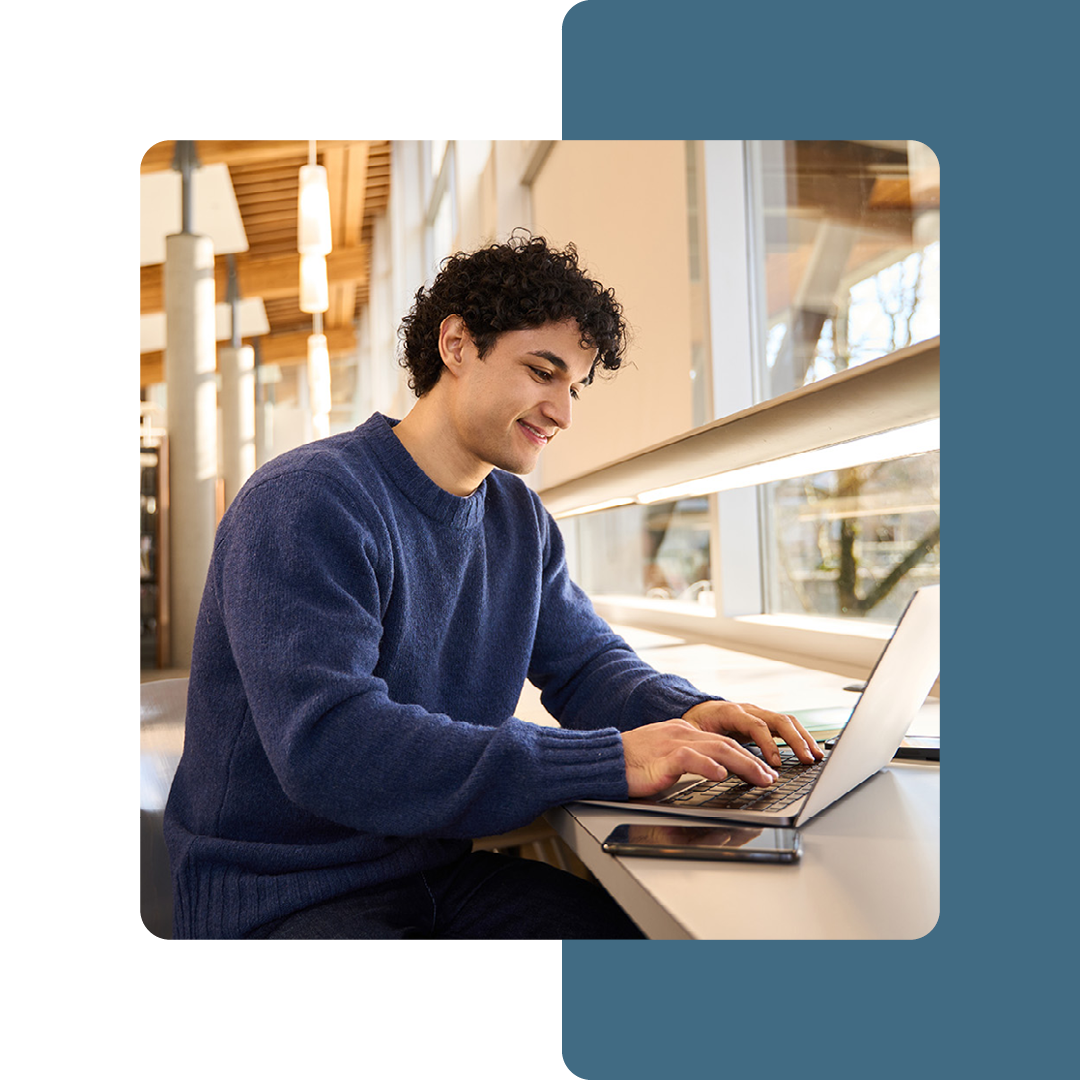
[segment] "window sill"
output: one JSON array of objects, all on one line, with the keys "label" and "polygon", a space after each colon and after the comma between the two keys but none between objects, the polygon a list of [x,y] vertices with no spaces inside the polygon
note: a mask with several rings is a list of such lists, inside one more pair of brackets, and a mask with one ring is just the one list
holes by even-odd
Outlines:
[{"label": "window sill", "polygon": [[769,627],[781,627],[789,629],[845,636],[853,636],[883,642],[890,638],[894,629],[892,624],[872,622],[856,619],[832,618],[784,614],[782,615],[748,615],[735,617],[734,621],[754,625]]},{"label": "window sill", "polygon": [[858,679],[868,677],[893,629],[891,625],[860,621],[794,616],[752,615],[730,618],[717,615],[711,607],[676,601],[658,602],[632,596],[605,595],[591,597],[597,612],[609,622],[678,636],[686,640],[711,644]]}]

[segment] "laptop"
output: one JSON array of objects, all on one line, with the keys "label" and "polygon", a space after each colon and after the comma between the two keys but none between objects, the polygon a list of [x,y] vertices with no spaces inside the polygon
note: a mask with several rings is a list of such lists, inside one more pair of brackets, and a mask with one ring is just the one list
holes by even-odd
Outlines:
[{"label": "laptop", "polygon": [[779,769],[780,778],[767,788],[756,788],[733,776],[721,782],[686,777],[655,796],[620,801],[580,800],[587,804],[765,825],[800,826],[888,764],[939,675],[940,585],[917,588],[879,659],[833,749],[815,765],[803,765],[787,747],[780,747],[787,763]]}]

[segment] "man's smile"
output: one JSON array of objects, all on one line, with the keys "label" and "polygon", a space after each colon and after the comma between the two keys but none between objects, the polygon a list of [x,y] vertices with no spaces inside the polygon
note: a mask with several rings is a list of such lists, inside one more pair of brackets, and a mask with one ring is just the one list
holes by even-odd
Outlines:
[{"label": "man's smile", "polygon": [[523,420],[518,420],[517,423],[521,426],[527,437],[528,437],[538,445],[545,446],[551,437],[532,425]]}]

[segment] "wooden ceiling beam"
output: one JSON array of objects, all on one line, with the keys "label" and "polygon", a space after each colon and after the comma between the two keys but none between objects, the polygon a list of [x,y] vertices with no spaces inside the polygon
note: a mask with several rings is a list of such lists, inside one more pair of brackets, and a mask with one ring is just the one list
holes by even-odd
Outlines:
[{"label": "wooden ceiling beam", "polygon": [[[298,253],[254,259],[241,253],[235,256],[240,297],[260,297],[264,299],[294,297],[299,294],[299,273],[300,257]],[[347,248],[336,249],[327,256],[327,272],[329,284],[355,284],[367,281],[367,246],[358,244]],[[162,311],[164,307],[163,284],[163,264],[141,267],[141,300],[140,309],[142,314]],[[227,295],[228,265],[226,256],[217,256],[215,260],[216,303],[224,303]]]},{"label": "wooden ceiling beam", "polygon": [[360,244],[364,215],[369,163],[368,143],[351,146],[346,152],[347,158],[348,180],[345,190],[344,205],[342,215],[341,246],[345,247]]},{"label": "wooden ceiling beam", "polygon": [[[310,331],[296,331],[259,337],[261,363],[285,366],[304,364],[307,360],[307,341]],[[338,327],[327,327],[324,331],[327,338],[328,350],[332,359],[346,357],[353,353],[356,347],[355,331],[352,325]],[[164,352],[160,350],[140,354],[140,385],[145,386],[165,381],[164,364]],[[254,343],[254,339],[244,338],[242,343],[250,345]],[[227,343],[221,342],[219,347]]]},{"label": "wooden ceiling beam", "polygon": [[[197,140],[196,145],[197,159],[201,165],[220,163],[231,165],[255,164],[291,156],[306,159],[308,154],[309,145],[306,140],[278,141],[221,141]],[[166,141],[155,144],[143,156],[140,168],[143,173],[167,170],[171,168],[175,150],[175,141]],[[320,153],[329,148],[351,146],[355,140],[318,140],[317,149]]]},{"label": "wooden ceiling beam", "polygon": [[[307,342],[310,331],[303,330],[265,336],[260,339],[261,363],[284,365],[307,363]],[[356,345],[355,328],[351,324],[346,326],[324,328],[330,358],[346,356],[355,351]]]},{"label": "wooden ceiling beam", "polygon": [[334,249],[342,246],[341,237],[341,226],[343,197],[348,181],[346,170],[346,151],[340,148],[333,148],[323,152],[323,164],[325,168],[328,189],[331,227],[331,237]]}]

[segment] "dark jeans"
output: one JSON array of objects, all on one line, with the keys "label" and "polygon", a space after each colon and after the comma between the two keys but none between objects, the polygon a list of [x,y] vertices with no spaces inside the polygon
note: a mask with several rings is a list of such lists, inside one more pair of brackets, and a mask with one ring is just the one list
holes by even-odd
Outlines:
[{"label": "dark jeans", "polygon": [[487,851],[475,852],[450,865],[349,894],[290,915],[250,932],[249,938],[332,939],[495,939],[642,938],[642,933],[600,886],[543,863]]}]

